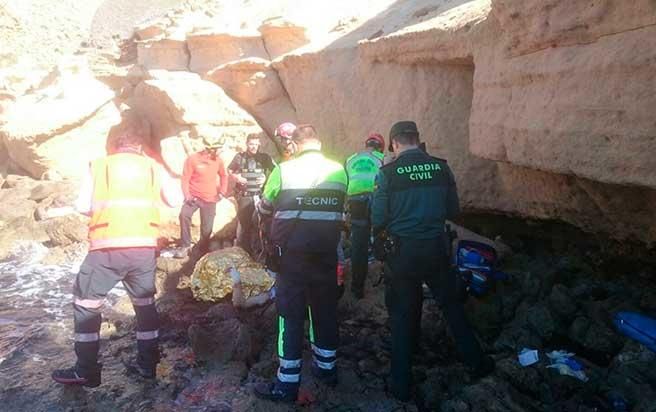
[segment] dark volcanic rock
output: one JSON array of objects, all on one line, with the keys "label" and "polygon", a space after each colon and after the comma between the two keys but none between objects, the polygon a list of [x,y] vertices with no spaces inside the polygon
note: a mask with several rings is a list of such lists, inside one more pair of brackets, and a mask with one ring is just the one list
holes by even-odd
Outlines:
[{"label": "dark volcanic rock", "polygon": [[223,363],[231,361],[245,361],[253,358],[257,350],[252,329],[247,325],[240,322],[236,319],[229,319],[229,320],[200,325],[201,324],[194,324],[189,327],[188,333],[191,346],[197,359],[204,361]]},{"label": "dark volcanic rock", "polygon": [[549,299],[549,305],[552,311],[566,321],[571,321],[578,308],[569,291],[564,285],[556,284],[552,289]]}]

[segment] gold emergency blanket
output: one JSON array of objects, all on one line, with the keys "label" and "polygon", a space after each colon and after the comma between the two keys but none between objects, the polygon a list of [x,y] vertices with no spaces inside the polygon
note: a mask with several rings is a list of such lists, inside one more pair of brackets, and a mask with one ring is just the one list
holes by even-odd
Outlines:
[{"label": "gold emergency blanket", "polygon": [[[198,300],[215,302],[226,297],[233,292],[233,285],[237,284],[241,290],[241,295],[246,299],[268,292],[274,284],[274,279],[269,276],[262,265],[254,261],[244,250],[238,247],[232,247],[212,252],[202,257],[197,263],[191,278],[191,288],[194,298]],[[234,279],[234,272],[233,267],[238,273],[239,279]]]}]

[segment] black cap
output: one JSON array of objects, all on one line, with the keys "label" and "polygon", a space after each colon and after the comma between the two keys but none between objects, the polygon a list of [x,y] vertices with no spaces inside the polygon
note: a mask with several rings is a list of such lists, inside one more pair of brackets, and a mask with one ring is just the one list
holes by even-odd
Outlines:
[{"label": "black cap", "polygon": [[412,133],[417,135],[418,138],[419,132],[416,123],[413,121],[399,121],[393,125],[390,131],[389,136],[389,145],[388,150],[393,153],[392,139],[396,136],[402,133]]}]

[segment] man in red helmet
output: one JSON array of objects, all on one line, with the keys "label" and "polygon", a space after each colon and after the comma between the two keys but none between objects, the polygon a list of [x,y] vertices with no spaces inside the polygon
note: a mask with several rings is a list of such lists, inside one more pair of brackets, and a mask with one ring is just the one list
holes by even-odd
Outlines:
[{"label": "man in red helmet", "polygon": [[383,164],[385,141],[382,135],[375,133],[370,133],[365,140],[364,150],[354,154],[346,160],[345,167],[349,179],[347,193],[348,198],[347,202],[351,225],[351,269],[352,277],[351,292],[358,300],[364,296],[364,287],[368,269],[368,255],[371,227],[369,218],[371,199],[374,188],[375,177]]}]

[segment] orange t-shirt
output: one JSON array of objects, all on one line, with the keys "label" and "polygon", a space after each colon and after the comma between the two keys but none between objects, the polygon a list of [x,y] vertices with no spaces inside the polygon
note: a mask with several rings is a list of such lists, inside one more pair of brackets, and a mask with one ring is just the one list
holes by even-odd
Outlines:
[{"label": "orange t-shirt", "polygon": [[228,180],[224,165],[218,154],[214,157],[204,150],[190,155],[185,161],[182,178],[182,189],[186,199],[195,197],[207,202],[215,202],[219,200],[219,193],[224,196],[227,194],[228,186]]}]

